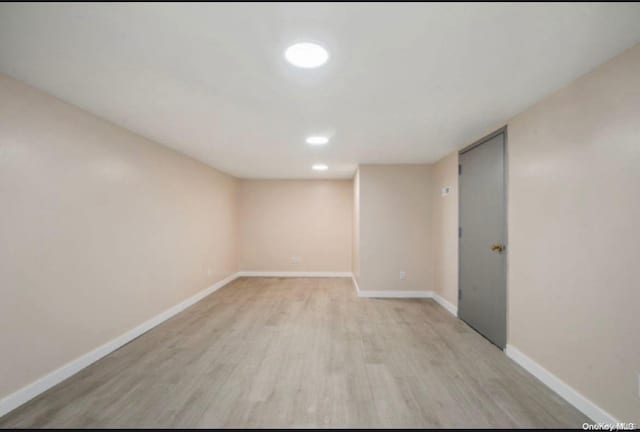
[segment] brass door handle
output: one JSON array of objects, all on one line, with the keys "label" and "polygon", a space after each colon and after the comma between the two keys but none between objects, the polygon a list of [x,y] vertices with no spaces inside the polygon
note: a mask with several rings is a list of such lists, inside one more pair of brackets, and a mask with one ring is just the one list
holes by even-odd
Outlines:
[{"label": "brass door handle", "polygon": [[491,245],[491,251],[499,253],[502,253],[504,250],[504,245],[498,243]]}]

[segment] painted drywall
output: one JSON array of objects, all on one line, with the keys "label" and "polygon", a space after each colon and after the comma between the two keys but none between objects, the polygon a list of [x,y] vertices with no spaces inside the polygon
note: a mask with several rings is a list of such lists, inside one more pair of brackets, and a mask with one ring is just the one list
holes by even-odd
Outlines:
[{"label": "painted drywall", "polygon": [[[458,296],[458,181],[458,154],[456,151],[432,165],[432,186],[431,190],[432,208],[432,231],[433,263],[434,279],[433,290],[452,304],[457,306]],[[443,188],[449,188],[449,194],[443,195]]]},{"label": "painted drywall", "polygon": [[[432,174],[430,165],[417,165],[360,165],[359,172],[360,276],[358,282],[360,289],[364,291],[431,291],[433,283],[432,239],[431,230],[431,201]],[[406,272],[406,279],[400,280],[400,271]]]},{"label": "painted drywall", "polygon": [[[640,423],[640,327],[637,316],[640,299],[640,227],[640,44],[632,48],[531,107],[508,122],[508,343],[620,421]],[[436,204],[439,186],[454,179],[456,152],[434,164],[434,232],[436,248],[457,246],[457,233],[450,226],[457,217],[453,202]],[[441,257],[435,256],[436,291],[453,303],[453,283],[437,281],[451,280],[457,273],[458,260],[448,253]]]},{"label": "painted drywall", "polygon": [[360,190],[359,169],[357,169],[353,181],[353,216],[352,239],[352,273],[357,283],[360,276]]},{"label": "painted drywall", "polygon": [[243,271],[305,271],[350,272],[352,255],[353,185],[352,180],[253,180],[241,179],[238,186],[239,235],[240,249],[239,267]]},{"label": "painted drywall", "polygon": [[509,343],[622,421],[640,423],[639,377],[640,371],[640,265],[640,66],[640,45],[637,45],[512,119],[509,123],[508,136],[509,179],[508,183],[509,243],[508,297],[509,305]]},{"label": "painted drywall", "polygon": [[0,75],[0,295],[0,399],[74,359],[115,338],[236,271],[236,180],[203,164],[122,129],[4,75]]}]

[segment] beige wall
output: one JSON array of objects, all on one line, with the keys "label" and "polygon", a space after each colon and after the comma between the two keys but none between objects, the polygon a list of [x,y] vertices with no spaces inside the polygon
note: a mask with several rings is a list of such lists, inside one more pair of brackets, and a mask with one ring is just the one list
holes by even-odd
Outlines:
[{"label": "beige wall", "polygon": [[[352,234],[353,182],[349,180],[239,180],[240,269],[244,271],[314,271],[351,272],[352,246]],[[292,262],[297,258],[299,262]]]},{"label": "beige wall", "polygon": [[[431,194],[432,182],[431,167],[427,165],[361,165],[359,169],[360,211],[360,269],[359,288],[364,291],[387,290],[416,291],[432,291],[433,277],[431,221]],[[399,271],[406,271],[406,280],[399,280]]]},{"label": "beige wall", "polygon": [[135,135],[0,74],[0,352],[0,398],[118,336],[236,271],[235,199],[236,180],[180,154]]},{"label": "beige wall", "polygon": [[623,421],[640,422],[639,374],[640,368],[640,44],[532,107],[509,122],[509,183],[508,196],[509,226],[508,286],[509,312],[509,342],[590,399]]},{"label": "beige wall", "polygon": [[[458,153],[455,152],[435,163],[432,167],[433,178],[432,183],[432,213],[433,259],[434,279],[433,290],[452,304],[457,306],[458,294],[458,167]],[[448,195],[442,196],[443,187],[451,187]]]},{"label": "beige wall", "polygon": [[352,272],[354,277],[358,282],[360,275],[360,192],[359,169],[357,169],[353,181],[353,205],[352,250]]},{"label": "beige wall", "polygon": [[[508,344],[521,351],[589,399],[622,421],[640,423],[640,325],[637,317],[640,306],[640,93],[640,44],[514,117],[508,124]],[[450,252],[434,256],[436,289],[451,302],[455,302],[453,277],[457,274],[457,255],[450,253],[457,244],[457,234],[451,225],[458,224],[454,201],[439,205],[434,191],[434,245]],[[456,153],[434,164],[434,190],[454,179]]]}]

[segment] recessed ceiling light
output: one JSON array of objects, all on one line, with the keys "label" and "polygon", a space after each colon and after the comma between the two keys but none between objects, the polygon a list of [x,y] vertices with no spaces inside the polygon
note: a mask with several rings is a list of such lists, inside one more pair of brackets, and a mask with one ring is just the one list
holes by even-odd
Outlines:
[{"label": "recessed ceiling light", "polygon": [[323,145],[327,144],[330,140],[326,137],[322,136],[311,136],[306,138],[306,143],[312,145]]},{"label": "recessed ceiling light", "polygon": [[312,167],[313,170],[320,171],[324,171],[328,170],[328,166],[325,164],[314,164]]},{"label": "recessed ceiling light", "polygon": [[308,42],[303,42],[294,44],[288,47],[285,52],[284,55],[287,61],[298,67],[305,68],[315,68],[324,64],[329,59],[329,53],[325,48],[317,44]]}]

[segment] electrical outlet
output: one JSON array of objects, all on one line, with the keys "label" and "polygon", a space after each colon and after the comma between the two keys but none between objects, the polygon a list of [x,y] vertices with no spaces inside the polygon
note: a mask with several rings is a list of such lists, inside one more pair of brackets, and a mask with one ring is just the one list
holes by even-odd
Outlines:
[{"label": "electrical outlet", "polygon": [[291,263],[295,264],[299,264],[301,262],[301,258],[296,256],[292,256],[291,259]]},{"label": "electrical outlet", "polygon": [[446,186],[441,188],[441,196],[444,197],[450,194],[451,190],[451,186]]},{"label": "electrical outlet", "polygon": [[399,279],[402,280],[406,280],[406,272],[404,271],[400,271],[399,274]]},{"label": "electrical outlet", "polygon": [[211,276],[213,272],[211,268],[208,268],[207,273],[208,276]]}]

